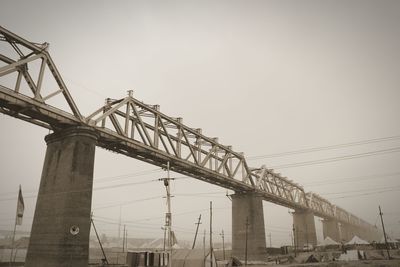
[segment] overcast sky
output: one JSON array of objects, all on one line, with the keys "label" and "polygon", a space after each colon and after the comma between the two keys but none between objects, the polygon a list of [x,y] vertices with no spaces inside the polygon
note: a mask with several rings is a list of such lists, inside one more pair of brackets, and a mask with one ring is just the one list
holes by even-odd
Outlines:
[{"label": "overcast sky", "polygon": [[[264,164],[298,183],[373,224],[377,223],[378,205],[382,206],[389,234],[400,237],[400,213],[398,209],[400,185],[400,87],[400,1],[183,1],[3,1],[0,5],[0,25],[31,41],[50,43],[50,53],[83,115],[88,115],[102,105],[106,97],[124,98],[127,90],[134,90],[134,97],[149,104],[159,104],[163,113],[175,117],[183,117],[185,124],[194,128],[202,128],[205,135],[218,138],[222,144],[231,145],[235,151],[244,152],[253,168]],[[96,153],[94,187],[108,189],[94,190],[92,205],[99,231],[111,236],[117,236],[120,209],[130,237],[161,237],[165,209],[164,188],[161,182],[140,183],[164,177],[165,173],[154,166],[97,148]],[[30,230],[46,146],[43,138],[49,131],[0,114],[0,229],[13,229],[18,184],[22,185],[26,206],[23,225],[19,229]],[[173,182],[172,192],[175,196],[172,202],[173,220],[178,240],[193,240],[196,219],[201,212],[204,220],[200,230],[208,229],[208,207],[211,200],[215,208],[214,229],[217,235],[223,228],[228,241],[231,237],[231,202],[225,195],[225,190],[193,179],[180,179]],[[266,232],[272,234],[272,245],[289,244],[292,220],[287,208],[264,202]],[[315,152],[274,157],[264,156],[284,152],[358,142],[373,139],[381,141]],[[322,236],[320,219],[316,218],[318,237]],[[335,158],[342,159],[324,164],[318,160]],[[343,156],[359,154],[369,156],[350,159]],[[290,164],[310,161],[317,164]],[[376,151],[385,151],[378,155],[370,155]]]}]

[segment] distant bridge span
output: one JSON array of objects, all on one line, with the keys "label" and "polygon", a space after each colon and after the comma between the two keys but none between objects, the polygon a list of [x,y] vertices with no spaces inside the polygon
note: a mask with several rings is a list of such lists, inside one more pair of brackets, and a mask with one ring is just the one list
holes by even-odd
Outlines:
[{"label": "distant bridge span", "polygon": [[[35,44],[26,40],[0,26],[0,40],[11,48],[7,54],[0,53],[0,112],[57,132],[73,127],[83,127],[92,129],[98,135],[97,146],[165,168],[169,161],[171,170],[206,182],[230,189],[238,193],[253,193],[267,201],[296,210],[310,212],[322,218],[367,229],[375,227],[372,225],[314,193],[306,193],[303,187],[264,166],[257,168],[250,168],[243,153],[235,152],[232,147],[220,144],[217,138],[211,138],[202,134],[202,130],[185,125],[181,118],[174,118],[161,113],[158,105],[148,105],[134,98],[131,92],[125,98],[116,100],[107,99],[105,104],[86,118],[81,114],[54,63],[48,51],[48,44]],[[56,108],[48,103],[61,95],[70,110]],[[53,79],[58,86],[50,91],[42,86],[45,79]]]}]

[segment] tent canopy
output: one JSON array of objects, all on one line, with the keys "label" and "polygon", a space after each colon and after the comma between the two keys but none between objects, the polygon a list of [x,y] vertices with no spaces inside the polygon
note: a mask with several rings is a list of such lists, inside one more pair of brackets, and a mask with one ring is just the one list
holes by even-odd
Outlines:
[{"label": "tent canopy", "polygon": [[354,236],[350,241],[345,244],[347,245],[358,244],[362,245],[363,244],[368,244],[370,243],[362,239],[357,236]]},{"label": "tent canopy", "polygon": [[336,245],[340,245],[340,244],[329,237],[327,237],[317,246],[321,246]]}]

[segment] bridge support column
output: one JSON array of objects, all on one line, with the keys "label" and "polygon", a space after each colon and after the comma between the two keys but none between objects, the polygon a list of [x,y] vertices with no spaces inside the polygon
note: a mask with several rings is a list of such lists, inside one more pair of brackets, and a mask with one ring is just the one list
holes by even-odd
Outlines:
[{"label": "bridge support column", "polygon": [[341,239],[343,242],[347,242],[351,240],[354,236],[352,228],[352,226],[346,223],[341,223],[341,228],[340,226],[341,232]]},{"label": "bridge support column", "polygon": [[341,240],[340,235],[339,226],[338,222],[335,220],[329,220],[325,219],[322,221],[323,231],[323,235],[324,239],[327,237],[329,237],[335,241],[338,242],[342,241]]},{"label": "bridge support column", "polygon": [[368,241],[369,237],[368,238],[368,233],[364,227],[360,226],[359,225],[357,232],[359,237],[367,241]]},{"label": "bridge support column", "polygon": [[246,236],[247,234],[247,257],[248,261],[259,260],[265,260],[267,256],[266,251],[265,229],[264,222],[263,206],[261,197],[251,193],[243,194],[235,193],[237,194],[232,195],[232,255],[244,261],[245,257]]},{"label": "bridge support column", "polygon": [[304,247],[304,245],[308,244],[314,246],[314,248],[317,244],[317,240],[315,224],[314,217],[313,213],[308,211],[302,211],[296,210],[293,214],[293,222],[295,230],[295,238],[296,246],[300,249]]},{"label": "bridge support column", "polygon": [[52,266],[65,267],[69,266],[80,267],[88,267],[88,261],[91,207],[95,148],[97,137],[93,130],[83,127],[74,127],[46,136],[47,148],[36,206],[25,265],[27,267],[48,267]]}]

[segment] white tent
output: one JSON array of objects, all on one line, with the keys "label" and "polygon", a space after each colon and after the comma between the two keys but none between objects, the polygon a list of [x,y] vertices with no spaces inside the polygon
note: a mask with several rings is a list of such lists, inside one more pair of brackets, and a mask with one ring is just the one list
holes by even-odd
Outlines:
[{"label": "white tent", "polygon": [[335,245],[339,245],[341,244],[335,241],[329,237],[327,237],[317,246],[322,246]]},{"label": "white tent", "polygon": [[368,242],[362,239],[357,236],[354,236],[350,241],[346,243],[346,245],[350,245],[357,244],[361,245],[364,244],[369,244]]}]

